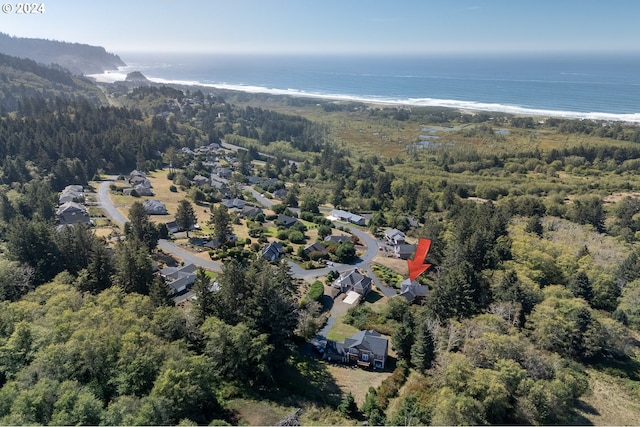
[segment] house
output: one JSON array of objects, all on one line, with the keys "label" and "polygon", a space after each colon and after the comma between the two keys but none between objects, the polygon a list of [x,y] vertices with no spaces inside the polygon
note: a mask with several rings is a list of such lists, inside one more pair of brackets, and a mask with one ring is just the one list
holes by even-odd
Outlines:
[{"label": "house", "polygon": [[63,204],[67,202],[76,202],[80,201],[84,199],[84,190],[82,185],[69,185],[64,188],[59,197],[59,204]]},{"label": "house", "polygon": [[263,248],[261,255],[262,258],[270,262],[274,262],[278,260],[284,254],[284,250],[282,244],[278,242],[272,242]]},{"label": "house", "polygon": [[319,242],[316,242],[304,248],[304,253],[308,256],[312,253],[318,253],[322,255],[323,257],[327,255],[328,255],[328,251],[324,245]]},{"label": "house", "polygon": [[129,181],[131,184],[133,180],[136,180],[140,178],[145,179],[146,179],[146,174],[143,172],[137,170],[133,170],[129,175]]},{"label": "house", "polygon": [[356,225],[365,225],[366,221],[364,217],[345,211],[337,209],[332,209],[334,210],[330,211],[329,218],[331,220],[338,220],[352,223]]},{"label": "house", "polygon": [[56,212],[58,219],[58,223],[61,225],[70,225],[78,223],[88,224],[87,225],[91,224],[91,220],[89,216],[88,212],[85,206],[75,202],[70,201],[64,203],[60,206],[58,208]]},{"label": "house", "polygon": [[263,189],[267,189],[267,188],[272,186],[276,186],[280,184],[280,182],[278,179],[274,178],[269,178],[264,180],[259,183],[259,186],[263,188]]},{"label": "house", "polygon": [[247,205],[242,208],[242,209],[239,213],[240,216],[247,218],[253,218],[257,216],[258,215],[263,213],[262,209],[259,208],[254,206]]},{"label": "house", "polygon": [[288,228],[292,226],[298,222],[297,219],[286,215],[280,214],[278,216],[276,221],[280,223],[284,228]]},{"label": "house", "polygon": [[394,255],[397,258],[404,259],[404,260],[408,259],[415,253],[416,249],[416,245],[412,244],[398,244],[393,247]]},{"label": "house", "polygon": [[214,172],[218,177],[226,179],[230,179],[232,175],[232,170],[228,168],[216,168]]},{"label": "house", "polygon": [[132,188],[126,188],[122,191],[124,195],[132,195],[134,191],[139,196],[153,196],[154,194],[149,181],[145,179],[144,181],[136,185]]},{"label": "house", "polygon": [[157,200],[146,200],[143,202],[143,206],[146,213],[150,215],[167,215],[167,209],[164,204]]},{"label": "house", "polygon": [[348,272],[344,272],[333,282],[332,287],[339,289],[342,293],[346,293],[349,291],[354,291],[361,295],[366,296],[372,287],[372,279],[360,273],[359,269],[355,269]]},{"label": "house", "polygon": [[398,296],[404,297],[409,303],[413,303],[417,299],[423,298],[427,296],[429,290],[427,286],[422,285],[415,280],[405,279],[401,284],[401,291]]},{"label": "house", "polygon": [[324,241],[327,242],[334,244],[340,244],[348,242],[352,242],[352,237],[349,235],[332,235],[325,237]]},{"label": "house", "polygon": [[208,178],[198,174],[199,175],[194,176],[193,181],[195,185],[200,187],[208,185],[210,185],[210,178]]},{"label": "house", "polygon": [[179,268],[173,267],[166,267],[162,269],[160,273],[167,283],[170,288],[173,295],[183,292],[195,282],[196,276],[195,272],[197,268],[194,264],[187,264]]},{"label": "house", "polygon": [[405,234],[401,231],[394,228],[387,228],[385,231],[384,236],[385,238],[390,244],[395,245],[403,244],[404,243],[406,238]]},{"label": "house", "polygon": [[279,190],[275,190],[272,194],[273,198],[279,199],[282,200],[286,198],[287,194],[287,193],[286,189],[277,189]]},{"label": "house", "polygon": [[167,228],[167,230],[171,233],[176,233],[181,230],[180,229],[176,222],[177,221],[170,221],[165,224]]},{"label": "house", "polygon": [[366,368],[372,367],[376,369],[384,369],[388,353],[388,340],[375,330],[365,330],[357,333],[341,342],[327,340],[324,355],[327,360],[348,364],[354,364]]},{"label": "house", "polygon": [[246,203],[244,200],[237,198],[233,199],[225,199],[221,201],[221,205],[222,204],[229,209],[234,209],[241,210],[245,207]]}]

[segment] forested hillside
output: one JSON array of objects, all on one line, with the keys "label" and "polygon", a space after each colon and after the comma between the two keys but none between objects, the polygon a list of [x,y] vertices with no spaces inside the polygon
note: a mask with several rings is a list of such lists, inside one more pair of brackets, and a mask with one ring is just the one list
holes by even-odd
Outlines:
[{"label": "forested hillside", "polygon": [[[632,404],[617,413],[590,397],[602,392],[594,385],[612,385],[610,400],[637,401],[640,366],[637,337],[640,330],[640,195],[638,129],[633,125],[563,120],[536,121],[505,115],[472,114],[442,109],[406,109],[262,97],[185,88],[113,86],[105,89],[122,107],[99,107],[83,100],[28,98],[0,118],[0,242],[0,424],[66,424],[141,425],[246,423],[252,414],[257,424],[275,423],[293,412],[303,424],[400,425],[623,423],[640,417],[640,409]],[[335,207],[369,216],[370,220],[356,229],[380,240],[387,226],[404,231],[408,239],[427,238],[433,241],[426,261],[434,266],[418,279],[430,288],[427,296],[416,304],[376,292],[335,319],[339,331],[374,329],[389,337],[392,350],[383,378],[369,388],[374,372],[339,368],[310,354],[305,342],[319,329],[333,303],[323,308],[306,285],[292,277],[287,260],[306,268],[313,261],[291,248],[310,233],[331,235],[333,226],[322,216]],[[152,258],[165,259],[157,247],[162,230],[145,212],[139,199],[114,193],[129,205],[127,226],[103,239],[86,226],[55,228],[56,193],[69,184],[85,184],[103,174],[127,174],[134,168],[150,173],[170,165],[161,178],[188,208],[193,203],[210,217],[207,231],[192,231],[200,239],[208,233],[224,241],[232,224],[246,235],[219,250],[226,255],[214,284],[203,270],[197,271],[190,305],[176,307],[165,282],[154,275]],[[221,206],[218,190],[191,182],[196,175],[211,175],[210,162],[233,171],[229,179],[234,196],[252,201],[260,194],[286,188],[288,194],[265,214],[245,219]],[[268,237],[290,248],[286,261],[272,264],[256,259]],[[301,225],[286,232],[275,223],[278,212],[294,215],[298,207]],[[241,146],[246,150],[210,153],[209,147],[225,141]],[[358,387],[362,399],[356,402],[348,387]],[[336,272],[317,279],[330,283]],[[252,178],[255,193],[244,188]]]},{"label": "forested hillside", "polygon": [[53,101],[57,98],[69,100],[81,100],[95,106],[106,104],[105,96],[90,80],[73,75],[68,71],[58,66],[45,66],[37,63],[32,60],[19,58],[0,53],[0,108],[5,111],[13,111],[19,109],[22,103],[29,103],[33,99]]},{"label": "forested hillside", "polygon": [[102,73],[107,70],[115,70],[120,66],[126,65],[117,55],[109,53],[102,47],[83,44],[31,38],[14,37],[0,32],[0,53],[21,58],[27,58],[45,65],[58,65],[77,75]]}]

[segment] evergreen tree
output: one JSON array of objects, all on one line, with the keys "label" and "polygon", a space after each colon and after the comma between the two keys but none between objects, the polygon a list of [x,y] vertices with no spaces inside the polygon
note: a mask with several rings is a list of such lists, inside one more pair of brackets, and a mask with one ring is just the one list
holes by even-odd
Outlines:
[{"label": "evergreen tree", "polygon": [[227,240],[232,231],[231,223],[231,219],[227,209],[224,205],[220,204],[212,208],[212,210],[209,222],[213,230],[213,236],[220,244],[224,244]]},{"label": "evergreen tree", "polygon": [[145,245],[148,249],[150,251],[156,248],[159,237],[159,233],[157,227],[149,219],[149,215],[145,210],[142,202],[136,201],[131,205],[128,217],[129,221],[125,225],[125,233],[128,237],[136,239]]},{"label": "evergreen tree", "polygon": [[411,348],[414,340],[413,327],[413,320],[410,311],[407,311],[403,317],[402,321],[396,329],[392,337],[392,345],[400,359],[406,359],[410,358]]},{"label": "evergreen tree", "polygon": [[126,292],[136,292],[142,294],[148,294],[150,285],[153,280],[153,268],[151,260],[144,245],[140,245],[136,240],[128,241],[123,242],[121,241],[116,245],[115,254],[115,269],[114,282],[118,285]]},{"label": "evergreen tree", "polygon": [[423,321],[416,326],[415,340],[413,345],[411,348],[411,363],[417,370],[422,371],[429,369],[435,357],[435,349],[433,337],[425,322]]},{"label": "evergreen tree", "polygon": [[342,400],[338,407],[338,411],[344,416],[350,418],[355,418],[358,413],[358,409],[354,397],[350,391]]},{"label": "evergreen tree", "polygon": [[160,276],[156,276],[151,283],[149,291],[149,296],[152,302],[155,307],[168,306],[174,306],[174,302],[171,296],[171,291],[169,287],[165,281]]},{"label": "evergreen tree", "polygon": [[211,289],[211,281],[202,268],[198,268],[196,272],[196,278],[192,289],[196,298],[193,304],[193,310],[195,319],[198,324],[201,324],[213,313],[214,295]]},{"label": "evergreen tree", "polygon": [[180,229],[186,230],[187,237],[189,237],[189,230],[197,223],[197,219],[192,203],[185,199],[181,199],[179,203],[176,211],[175,218],[176,223]]},{"label": "evergreen tree", "polygon": [[593,295],[593,291],[592,286],[586,272],[582,271],[577,272],[570,282],[569,286],[572,292],[576,297],[585,299],[587,302],[591,302]]}]

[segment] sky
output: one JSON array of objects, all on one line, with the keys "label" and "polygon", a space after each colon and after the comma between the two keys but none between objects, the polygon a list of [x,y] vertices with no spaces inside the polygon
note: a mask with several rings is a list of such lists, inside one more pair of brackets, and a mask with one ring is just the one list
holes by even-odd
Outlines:
[{"label": "sky", "polygon": [[396,53],[401,54],[422,53],[601,52],[640,52],[640,0],[393,0],[125,0],[43,0],[44,14],[15,14],[16,3],[3,1],[13,6],[11,13],[0,13],[0,31],[15,36],[41,38],[103,46],[112,53],[147,52],[296,53],[325,53],[348,54]]}]

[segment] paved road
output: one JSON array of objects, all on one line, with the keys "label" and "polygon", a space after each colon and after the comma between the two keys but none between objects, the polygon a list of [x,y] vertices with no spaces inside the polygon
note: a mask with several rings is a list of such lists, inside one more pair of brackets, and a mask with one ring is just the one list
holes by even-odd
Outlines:
[{"label": "paved road", "polygon": [[[186,263],[190,263],[203,268],[214,271],[222,271],[222,264],[211,260],[207,260],[196,256],[192,253],[181,248],[169,241],[161,238],[158,242],[158,247],[166,252],[174,254],[183,259]],[[112,202],[109,196],[109,187],[114,177],[110,177],[108,181],[103,181],[100,185],[98,191],[98,200],[101,206],[108,216],[116,223],[122,227],[127,222],[127,218],[119,212]]]},{"label": "paved road", "polygon": [[[371,264],[379,249],[379,241],[362,230],[343,223],[339,223],[348,229],[353,235],[357,236],[367,249],[360,259],[351,264],[343,264],[335,263],[331,266],[313,270],[305,270],[294,262],[288,261],[291,273],[294,277],[303,278],[309,278],[326,275],[332,270],[336,270],[341,273],[356,268],[365,271],[384,295],[390,297],[396,295],[395,290],[382,284],[371,269]],[[157,246],[164,251],[178,256],[185,261],[212,271],[222,271],[222,263],[200,258],[167,240],[160,239]],[[100,184],[98,190],[98,200],[105,213],[116,223],[122,226],[127,222],[127,218],[119,212],[112,202],[109,196],[109,186],[116,177],[112,176]],[[251,187],[246,185],[245,189],[251,191],[259,203],[266,207],[273,206],[273,202],[263,197]]]}]

